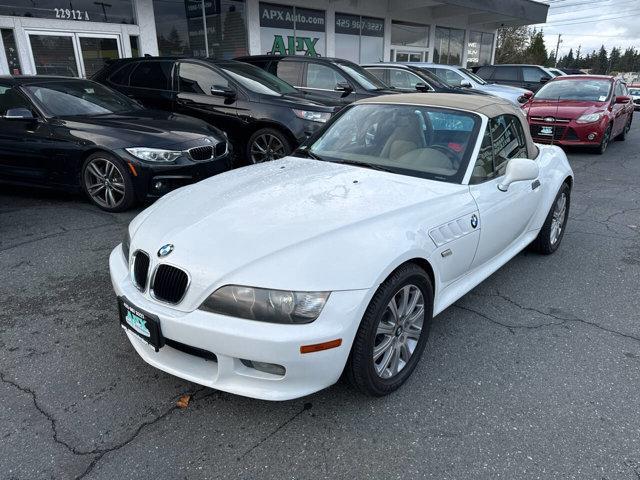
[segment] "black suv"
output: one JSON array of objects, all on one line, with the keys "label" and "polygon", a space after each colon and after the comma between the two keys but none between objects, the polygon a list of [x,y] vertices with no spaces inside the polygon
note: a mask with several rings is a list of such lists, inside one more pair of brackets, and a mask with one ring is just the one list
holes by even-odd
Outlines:
[{"label": "black suv", "polygon": [[339,101],[344,105],[360,99],[398,92],[392,89],[372,74],[353,62],[343,59],[285,55],[286,56],[261,55],[235,58],[237,60],[249,63],[262,69],[293,85],[300,90],[325,96]]},{"label": "black suv", "polygon": [[482,66],[474,70],[475,73],[487,82],[514,86],[526,89],[535,92],[543,86],[547,82],[555,76],[543,67],[538,65],[503,64],[501,65],[490,65]]},{"label": "black suv", "polygon": [[237,151],[250,163],[257,163],[286,156],[303,141],[321,127],[333,114],[336,107],[314,101],[287,83],[260,69],[242,62],[219,60],[187,58],[146,57],[142,58],[116,60],[108,63],[93,79],[118,90],[148,107],[190,115],[202,119],[226,132]]}]

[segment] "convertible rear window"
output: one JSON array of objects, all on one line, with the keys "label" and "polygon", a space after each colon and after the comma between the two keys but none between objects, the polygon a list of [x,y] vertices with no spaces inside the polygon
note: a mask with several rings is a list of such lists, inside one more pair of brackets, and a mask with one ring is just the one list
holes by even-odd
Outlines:
[{"label": "convertible rear window", "polygon": [[460,183],[466,170],[470,156],[477,139],[480,119],[476,114],[450,109],[416,105],[361,104],[351,107],[335,120],[308,149],[311,155],[319,159],[337,162],[356,163],[397,173],[442,181]]}]

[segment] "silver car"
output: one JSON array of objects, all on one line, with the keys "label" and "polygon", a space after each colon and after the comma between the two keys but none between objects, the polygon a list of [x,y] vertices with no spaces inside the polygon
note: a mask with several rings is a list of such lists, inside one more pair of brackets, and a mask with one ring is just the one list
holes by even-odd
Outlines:
[{"label": "silver car", "polygon": [[519,106],[527,100],[525,99],[533,94],[530,91],[522,88],[504,85],[489,83],[465,68],[458,66],[420,62],[411,62],[412,65],[427,69],[452,86],[476,89],[506,99]]}]

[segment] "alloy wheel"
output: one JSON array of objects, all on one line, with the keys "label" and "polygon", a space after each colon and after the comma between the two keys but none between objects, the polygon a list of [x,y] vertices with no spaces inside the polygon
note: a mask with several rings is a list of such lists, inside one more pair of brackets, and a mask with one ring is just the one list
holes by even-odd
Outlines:
[{"label": "alloy wheel", "polygon": [[609,126],[606,130],[603,136],[603,138],[600,145],[600,152],[603,153],[605,152],[609,142],[611,133],[611,126]]},{"label": "alloy wheel", "polygon": [[251,146],[251,159],[254,164],[278,159],[286,156],[286,151],[285,146],[279,138],[271,134],[267,133],[260,135],[256,138]]},{"label": "alloy wheel", "polygon": [[566,193],[562,192],[555,203],[554,208],[552,215],[552,219],[550,233],[550,244],[555,245],[560,237],[564,226],[566,216],[567,198]]},{"label": "alloy wheel", "polygon": [[105,158],[93,158],[87,165],[84,172],[84,183],[87,192],[96,203],[107,208],[116,208],[124,201],[126,192],[125,187],[125,183],[123,175],[116,164],[110,160]]},{"label": "alloy wheel", "polygon": [[377,327],[373,351],[373,360],[374,368],[378,376],[385,379],[393,378],[406,366],[415,350],[421,335],[425,317],[425,304],[422,292],[416,285],[410,284],[404,286],[394,294],[387,306]]}]

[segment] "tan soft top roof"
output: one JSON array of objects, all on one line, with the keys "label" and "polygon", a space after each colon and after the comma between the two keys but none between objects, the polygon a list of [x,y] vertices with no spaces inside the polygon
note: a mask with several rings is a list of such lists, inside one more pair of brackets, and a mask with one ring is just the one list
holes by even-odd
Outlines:
[{"label": "tan soft top roof", "polygon": [[529,158],[535,158],[538,152],[529,134],[529,127],[526,119],[514,104],[504,99],[489,95],[436,93],[419,92],[415,93],[396,94],[367,98],[354,103],[359,104],[408,104],[450,108],[475,112],[482,114],[490,118],[505,114],[515,115],[520,121],[526,136]]},{"label": "tan soft top roof", "polygon": [[436,93],[418,92],[420,93],[409,93],[379,96],[365,99],[355,102],[359,104],[364,103],[418,104],[427,106],[446,107],[477,112],[485,115],[489,117],[507,113],[512,113],[515,109],[514,105],[510,102],[506,100],[495,96],[487,95]]}]

